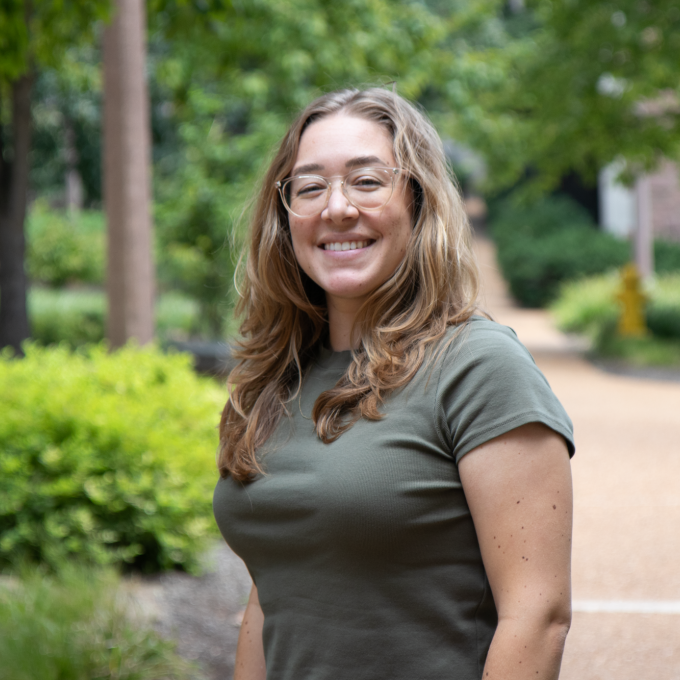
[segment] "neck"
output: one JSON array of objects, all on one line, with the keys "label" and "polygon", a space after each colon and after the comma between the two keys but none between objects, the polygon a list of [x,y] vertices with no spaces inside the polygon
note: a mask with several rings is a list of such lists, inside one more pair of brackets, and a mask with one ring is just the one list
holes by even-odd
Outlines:
[{"label": "neck", "polygon": [[332,299],[327,296],[327,302],[329,326],[329,338],[332,351],[343,351],[357,348],[359,344],[358,338],[353,340],[351,336],[351,331],[362,301],[352,300],[340,300],[333,298]]}]

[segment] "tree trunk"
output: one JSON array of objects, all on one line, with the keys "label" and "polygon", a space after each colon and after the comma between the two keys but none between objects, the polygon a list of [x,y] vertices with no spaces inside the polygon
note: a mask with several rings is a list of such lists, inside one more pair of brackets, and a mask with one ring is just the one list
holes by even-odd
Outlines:
[{"label": "tree trunk", "polygon": [[17,354],[22,355],[21,343],[31,336],[27,310],[27,278],[24,267],[25,245],[24,228],[29,178],[29,157],[31,133],[31,93],[33,82],[33,74],[27,74],[14,81],[11,88],[12,104],[12,124],[13,158],[11,163],[6,160],[0,147],[0,348],[10,346]]},{"label": "tree trunk", "polygon": [[132,337],[142,344],[152,340],[154,333],[154,282],[150,204],[150,123],[145,71],[145,8],[143,0],[114,0],[114,18],[104,31],[104,199],[107,220],[108,248],[107,289],[108,299],[107,336],[112,347],[121,346]]}]

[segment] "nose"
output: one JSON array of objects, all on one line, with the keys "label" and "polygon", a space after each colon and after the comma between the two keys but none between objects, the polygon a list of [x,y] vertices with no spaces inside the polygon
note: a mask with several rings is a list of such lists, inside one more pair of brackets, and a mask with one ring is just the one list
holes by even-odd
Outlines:
[{"label": "nose", "polygon": [[326,219],[339,224],[347,219],[352,219],[358,217],[358,211],[356,207],[351,204],[345,195],[341,184],[338,183],[331,186],[328,202],[322,214],[322,219]]}]

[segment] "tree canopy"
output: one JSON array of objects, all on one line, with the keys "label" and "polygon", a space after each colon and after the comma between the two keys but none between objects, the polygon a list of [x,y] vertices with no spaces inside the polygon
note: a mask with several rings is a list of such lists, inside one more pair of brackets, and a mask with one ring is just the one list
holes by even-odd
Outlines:
[{"label": "tree canopy", "polygon": [[107,19],[110,13],[110,0],[89,0],[85,2],[78,0],[60,0],[56,2],[49,0],[6,0],[0,9],[0,79],[7,81],[15,80],[29,70],[32,64],[57,68],[63,68],[61,60],[65,50],[74,45],[91,40],[96,22]]},{"label": "tree canopy", "polygon": [[477,100],[483,115],[468,128],[472,143],[484,151],[498,183],[512,183],[530,167],[537,188],[552,189],[571,170],[594,182],[598,169],[619,158],[626,160],[630,178],[637,171],[651,168],[663,157],[680,158],[680,77],[677,66],[680,53],[680,4],[675,0],[531,0],[527,5],[523,29],[514,37],[508,29],[502,43],[483,52],[484,61],[496,67],[497,78],[486,88],[469,91]]}]

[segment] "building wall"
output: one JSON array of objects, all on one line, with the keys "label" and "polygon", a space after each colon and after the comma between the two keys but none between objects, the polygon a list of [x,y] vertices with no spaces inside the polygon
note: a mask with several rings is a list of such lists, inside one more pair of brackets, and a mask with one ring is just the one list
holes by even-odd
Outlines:
[{"label": "building wall", "polygon": [[[604,230],[623,238],[631,237],[637,228],[639,199],[638,194],[643,183],[639,183],[630,189],[615,181],[622,168],[619,163],[613,163],[600,171],[599,182],[600,206],[600,223]],[[650,194],[649,198],[650,216],[654,237],[680,242],[680,173],[677,164],[666,161],[655,172],[650,174],[644,184]]]},{"label": "building wall", "polygon": [[671,240],[680,241],[680,175],[677,164],[665,162],[658,170],[650,176],[650,184],[653,230],[656,237]]},{"label": "building wall", "polygon": [[616,181],[617,177],[623,169],[623,163],[615,162],[606,167],[600,172],[598,184],[600,213],[599,214],[599,223],[605,231],[624,239],[629,238],[635,231],[637,223],[637,214],[636,195],[634,189],[626,186]]}]

